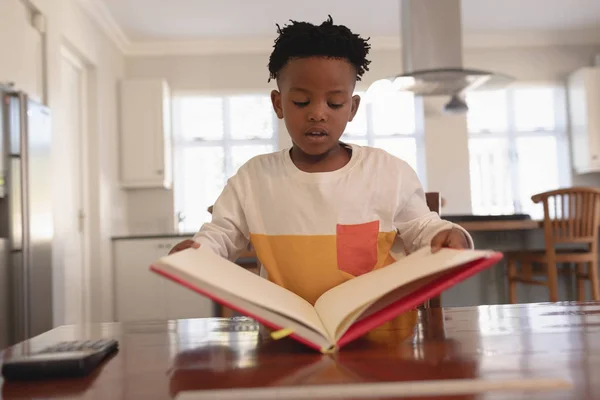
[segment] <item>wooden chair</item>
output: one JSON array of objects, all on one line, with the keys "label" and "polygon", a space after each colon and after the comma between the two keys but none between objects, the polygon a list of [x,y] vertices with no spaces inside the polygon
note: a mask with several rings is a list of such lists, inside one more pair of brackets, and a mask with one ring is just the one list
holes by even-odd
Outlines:
[{"label": "wooden chair", "polygon": [[[441,203],[442,201],[440,193],[436,192],[426,192],[426,202],[430,210],[437,213],[441,216]],[[430,299],[423,304],[423,308],[437,308],[441,307],[441,294]]]},{"label": "wooden chair", "polygon": [[[549,290],[549,297],[552,302],[558,301],[558,271],[557,264],[562,263],[575,264],[575,275],[577,282],[577,296],[579,301],[583,301],[585,297],[585,279],[590,281],[593,300],[600,300],[600,290],[598,278],[598,230],[600,222],[600,189],[589,187],[574,187],[555,190],[537,194],[531,197],[534,203],[542,203],[544,208],[544,219],[543,224],[544,232],[545,250],[510,252],[506,253],[510,303],[517,303],[516,287],[518,283],[546,286]],[[538,280],[533,277],[545,273],[546,280]],[[533,265],[539,265],[543,267],[541,272],[534,270]],[[570,268],[562,271],[569,273],[573,272]],[[517,270],[517,264],[520,264],[520,271]],[[568,248],[563,245],[577,246]],[[585,270],[586,264],[588,268],[587,274]]]}]

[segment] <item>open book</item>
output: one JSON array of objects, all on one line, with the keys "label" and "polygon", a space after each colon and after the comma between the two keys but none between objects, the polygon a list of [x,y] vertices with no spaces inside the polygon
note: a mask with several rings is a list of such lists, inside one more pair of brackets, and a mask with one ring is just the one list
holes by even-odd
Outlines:
[{"label": "open book", "polygon": [[286,332],[293,338],[324,353],[335,351],[351,341],[404,312],[414,308],[430,298],[501,260],[503,254],[491,251],[443,249],[435,253],[426,247],[383,268],[375,270],[347,281],[325,292],[313,305],[296,294],[217,255],[208,248],[202,247],[198,249],[188,249],[161,258],[151,265],[151,270],[223,305],[250,317],[275,330]]}]

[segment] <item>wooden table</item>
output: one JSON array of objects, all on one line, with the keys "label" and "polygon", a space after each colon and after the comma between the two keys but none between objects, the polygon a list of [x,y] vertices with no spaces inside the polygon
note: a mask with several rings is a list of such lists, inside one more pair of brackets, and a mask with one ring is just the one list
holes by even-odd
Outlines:
[{"label": "wooden table", "polygon": [[375,330],[332,356],[321,355],[290,339],[273,341],[251,320],[245,318],[233,319],[204,319],[122,324],[110,323],[78,327],[70,326],[60,327],[5,351],[0,358],[9,354],[35,350],[59,340],[117,337],[121,346],[119,353],[88,377],[81,379],[54,380],[30,385],[4,382],[1,393],[4,399],[42,398],[113,399],[168,399],[185,390],[216,388],[356,382],[370,382],[470,378],[562,377],[573,381],[573,390],[565,392],[507,393],[489,394],[483,397],[469,396],[443,397],[447,399],[553,399],[557,398],[600,399],[600,303],[561,303],[553,304],[509,305],[448,309],[433,309],[410,312]]},{"label": "wooden table", "polygon": [[543,221],[539,220],[508,220],[504,221],[500,220],[490,220],[488,221],[471,221],[458,222],[456,223],[469,232],[480,232],[503,231],[515,231],[524,230],[543,229]]}]

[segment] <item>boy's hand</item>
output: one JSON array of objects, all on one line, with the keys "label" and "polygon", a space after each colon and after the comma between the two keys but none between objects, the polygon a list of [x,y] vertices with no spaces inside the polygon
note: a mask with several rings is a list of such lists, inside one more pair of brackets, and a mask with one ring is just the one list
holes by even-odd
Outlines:
[{"label": "boy's hand", "polygon": [[200,244],[192,240],[188,239],[181,242],[176,245],[169,251],[169,255],[189,248],[199,248]]},{"label": "boy's hand", "polygon": [[456,228],[445,230],[440,232],[433,237],[431,243],[432,252],[437,252],[442,248],[465,249],[469,248],[469,242],[465,234],[460,230]]}]

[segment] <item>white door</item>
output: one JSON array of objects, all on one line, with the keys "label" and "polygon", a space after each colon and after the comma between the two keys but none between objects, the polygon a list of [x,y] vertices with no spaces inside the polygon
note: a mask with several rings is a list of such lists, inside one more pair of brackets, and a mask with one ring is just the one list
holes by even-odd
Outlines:
[{"label": "white door", "polygon": [[86,66],[71,52],[64,47],[61,52],[61,105],[54,114],[58,128],[54,132],[53,145],[56,181],[54,203],[54,216],[55,231],[53,251],[54,269],[55,325],[64,324],[74,324],[84,322],[89,318],[90,298],[89,272],[87,268],[85,250],[84,176],[86,168],[84,164],[86,124]]}]

